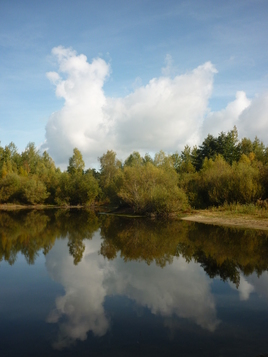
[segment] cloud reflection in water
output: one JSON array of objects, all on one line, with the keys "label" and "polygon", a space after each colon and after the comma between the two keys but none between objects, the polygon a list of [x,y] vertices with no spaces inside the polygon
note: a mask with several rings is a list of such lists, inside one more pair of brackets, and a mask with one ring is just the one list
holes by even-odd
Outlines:
[{"label": "cloud reflection in water", "polygon": [[98,253],[100,248],[100,240],[99,233],[96,233],[91,241],[85,240],[85,250],[82,260],[77,266],[73,266],[73,259],[69,254],[66,242],[62,240],[58,240],[53,248],[46,257],[46,265],[49,273],[54,280],[62,284],[65,290],[65,295],[57,298],[55,303],[57,307],[48,315],[47,322],[59,324],[59,333],[54,348],[61,349],[69,346],[77,340],[86,340],[88,332],[92,332],[95,336],[104,336],[110,328],[110,321],[104,309],[103,304],[106,296],[121,295],[126,296],[141,306],[149,308],[152,314],[160,315],[165,318],[173,316],[189,319],[204,329],[213,332],[219,323],[216,314],[216,309],[214,299],[210,291],[210,285],[211,281],[198,263],[192,262],[188,263],[182,258],[175,258],[172,264],[167,266],[163,269],[155,264],[148,265],[144,262],[130,262],[126,263],[119,257],[112,261],[105,259]]}]

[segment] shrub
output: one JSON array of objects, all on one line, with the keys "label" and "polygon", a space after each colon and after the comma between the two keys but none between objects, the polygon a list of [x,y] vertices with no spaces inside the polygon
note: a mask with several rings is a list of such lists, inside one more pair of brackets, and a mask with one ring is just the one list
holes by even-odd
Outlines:
[{"label": "shrub", "polygon": [[150,163],[146,163],[144,166],[134,167],[124,167],[122,180],[118,195],[123,201],[133,208],[136,213],[155,213],[161,215],[169,214],[186,208],[188,205],[187,197],[183,190],[178,187],[177,182],[177,175],[174,169],[165,170],[161,167],[157,167]]}]

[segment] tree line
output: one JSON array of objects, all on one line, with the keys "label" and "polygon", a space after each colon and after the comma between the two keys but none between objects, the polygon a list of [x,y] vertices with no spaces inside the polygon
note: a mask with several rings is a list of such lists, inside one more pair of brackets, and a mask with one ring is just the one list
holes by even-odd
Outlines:
[{"label": "tree line", "polygon": [[113,150],[109,150],[99,158],[100,170],[90,169],[85,169],[85,165],[81,152],[75,148],[66,171],[62,172],[56,165],[47,152],[40,153],[33,143],[29,143],[23,152],[19,153],[14,143],[0,148],[0,203],[65,205],[86,205],[109,203],[122,207],[129,207],[134,213],[163,215],[187,209],[188,207],[203,208],[235,203],[246,204],[252,203],[267,206],[268,190],[268,148],[256,137],[254,141],[247,138],[239,140],[236,127],[226,133],[222,132],[216,137],[208,135],[200,146],[196,147],[185,146],[184,150],[180,153],[167,154],[162,151],[155,154],[154,159],[148,154],[141,156],[139,152],[135,151],[124,161],[120,161]]}]

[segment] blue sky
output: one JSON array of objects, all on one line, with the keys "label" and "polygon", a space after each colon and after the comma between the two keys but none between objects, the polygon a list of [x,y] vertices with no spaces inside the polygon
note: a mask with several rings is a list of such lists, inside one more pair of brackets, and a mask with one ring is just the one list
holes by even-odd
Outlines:
[{"label": "blue sky", "polygon": [[[164,150],[168,152],[180,150],[187,144],[198,144],[210,131],[214,136],[221,131],[230,130],[236,124],[241,135],[253,138],[256,134],[268,145],[268,96],[268,0],[239,0],[233,1],[191,0],[185,1],[165,0],[121,1],[117,0],[81,1],[60,0],[50,1],[30,1],[0,0],[0,138],[2,147],[13,141],[21,151],[32,140],[37,146],[48,150],[57,164],[64,166],[75,145],[81,150],[88,165],[94,165],[94,159],[108,149],[114,149],[122,157],[137,149],[143,153]],[[59,79],[53,82],[48,72],[58,73],[61,78],[61,85],[71,82],[75,90],[55,96],[55,90],[60,84]],[[71,62],[78,58],[82,59],[77,66],[62,71],[63,60]],[[91,79],[93,58],[98,61],[99,75]],[[85,76],[82,68],[85,63],[89,65]],[[52,53],[52,48],[61,48],[61,55],[59,50]],[[80,100],[80,90],[84,97]],[[81,75],[73,76],[78,71]]]}]

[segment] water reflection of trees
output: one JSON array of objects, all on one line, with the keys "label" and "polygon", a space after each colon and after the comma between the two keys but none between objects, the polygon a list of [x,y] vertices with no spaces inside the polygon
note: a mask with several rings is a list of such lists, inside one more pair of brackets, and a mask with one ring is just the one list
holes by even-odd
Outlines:
[{"label": "water reflection of trees", "polygon": [[103,239],[101,246],[100,253],[109,259],[114,259],[119,251],[125,261],[135,260],[140,261],[144,261],[149,264],[155,261],[157,265],[163,267],[168,263],[172,263],[173,257],[177,255],[177,245],[183,236],[185,241],[187,238],[187,227],[183,222],[163,220],[165,221],[138,219],[130,219],[108,216],[101,226],[101,235]]},{"label": "water reflection of trees", "polygon": [[189,232],[188,237],[188,242],[181,247],[183,255],[189,259],[193,258],[198,261],[210,277],[220,276],[224,280],[229,279],[238,286],[240,278],[240,270],[245,275],[249,275],[254,272],[259,276],[268,269],[268,233],[261,231],[209,226],[205,225],[195,224]]},{"label": "water reflection of trees", "polygon": [[121,219],[113,217],[107,217],[101,229],[101,234],[103,238],[100,251],[101,254],[109,259],[113,259],[119,252],[125,261],[134,260],[141,261],[145,261],[149,264],[153,262],[162,267],[172,262],[173,258],[181,256],[189,262],[193,260],[199,263],[211,278],[218,276],[224,281],[231,280],[238,288],[240,280],[240,272],[242,271],[246,276],[256,272],[258,276],[268,269],[268,234],[264,232],[253,230],[236,229],[224,227],[219,227],[175,221],[149,221],[142,219]]},{"label": "water reflection of trees", "polygon": [[83,239],[92,239],[93,234],[98,228],[98,220],[94,212],[88,211],[77,211],[72,212],[63,210],[47,210],[45,211],[23,211],[1,212],[0,217],[0,261],[3,260],[10,262],[8,263],[13,265],[16,260],[18,253],[21,253],[25,258],[28,264],[34,264],[36,258],[40,249],[45,256],[51,249],[57,239],[68,238],[68,245],[70,253],[74,258],[74,264],[78,264],[82,257],[84,249]]},{"label": "water reflection of trees", "polygon": [[109,259],[113,259],[119,254],[126,262],[131,260],[144,261],[149,265],[153,262],[162,267],[173,262],[174,257],[181,256],[189,262],[193,260],[199,263],[211,278],[218,276],[224,281],[229,280],[238,286],[240,281],[240,274],[249,275],[254,272],[259,276],[268,269],[268,234],[260,231],[218,227],[179,221],[164,221],[115,217],[111,216],[96,216],[92,211],[68,210],[48,210],[44,211],[28,211],[0,212],[0,261],[5,260],[10,264],[14,263],[19,252],[24,255],[28,264],[33,264],[40,251],[46,255],[51,249],[57,239],[68,239],[67,245],[76,265],[81,261],[85,248],[84,240],[92,238],[95,231],[100,228],[102,240],[99,254]]}]

